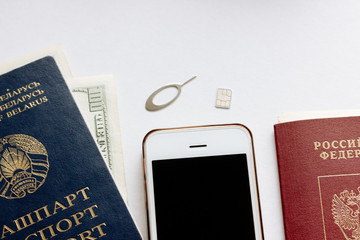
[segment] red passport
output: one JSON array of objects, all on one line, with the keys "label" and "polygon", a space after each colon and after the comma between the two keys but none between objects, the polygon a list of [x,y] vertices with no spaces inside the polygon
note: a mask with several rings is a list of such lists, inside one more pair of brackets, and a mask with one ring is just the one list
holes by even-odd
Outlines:
[{"label": "red passport", "polygon": [[337,117],[323,119],[305,120],[282,123],[275,125],[275,135],[281,192],[285,232],[287,240],[360,240],[360,224],[359,220],[360,206],[360,117]]}]

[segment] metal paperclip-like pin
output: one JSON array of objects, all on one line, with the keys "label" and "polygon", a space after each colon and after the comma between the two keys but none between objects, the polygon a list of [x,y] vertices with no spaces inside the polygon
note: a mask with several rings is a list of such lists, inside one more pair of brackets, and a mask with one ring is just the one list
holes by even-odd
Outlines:
[{"label": "metal paperclip-like pin", "polygon": [[[181,92],[181,88],[188,83],[196,78],[196,76],[193,77],[182,84],[172,84],[164,86],[160,88],[151,94],[147,100],[145,106],[146,110],[151,111],[157,111],[166,107],[175,101],[179,96]],[[177,94],[173,99],[166,103],[161,105],[157,105],[153,103],[153,100],[156,95],[160,92],[168,88],[176,88],[178,92],[177,93]]]}]

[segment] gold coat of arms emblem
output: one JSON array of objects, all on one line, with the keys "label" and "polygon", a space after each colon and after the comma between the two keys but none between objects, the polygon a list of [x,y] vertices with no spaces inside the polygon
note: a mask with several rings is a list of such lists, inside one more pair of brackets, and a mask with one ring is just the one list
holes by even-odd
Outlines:
[{"label": "gold coat of arms emblem", "polygon": [[332,212],[335,224],[338,225],[346,240],[360,240],[360,224],[359,220],[360,206],[360,187],[357,188],[359,194],[356,194],[352,189],[350,193],[348,190],[341,192],[339,197],[336,193],[332,200]]},{"label": "gold coat of arms emblem", "polygon": [[46,150],[43,144],[34,138],[30,136],[22,134],[15,134],[0,138],[0,196],[9,199],[23,198],[28,194],[34,193],[44,183],[48,173],[49,168],[48,155]]}]

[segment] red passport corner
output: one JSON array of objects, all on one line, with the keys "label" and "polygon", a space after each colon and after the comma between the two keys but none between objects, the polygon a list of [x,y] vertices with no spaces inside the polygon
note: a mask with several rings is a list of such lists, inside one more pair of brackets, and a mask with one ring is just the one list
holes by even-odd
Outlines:
[{"label": "red passport corner", "polygon": [[283,123],[275,125],[275,134],[282,203],[286,238],[293,240],[313,239],[330,240],[360,240],[360,224],[359,220],[360,206],[360,117],[342,117],[311,120],[305,120]]}]

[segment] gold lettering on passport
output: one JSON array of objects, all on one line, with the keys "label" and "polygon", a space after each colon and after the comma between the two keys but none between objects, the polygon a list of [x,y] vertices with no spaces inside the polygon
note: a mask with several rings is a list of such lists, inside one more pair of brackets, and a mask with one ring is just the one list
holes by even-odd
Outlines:
[{"label": "gold lettering on passport", "polygon": [[31,82],[33,83],[30,83],[17,89],[12,91],[8,91],[8,92],[2,95],[0,95],[0,103],[12,98],[16,97],[14,96],[22,95],[23,93],[27,93],[28,90],[31,90],[40,86],[40,83],[36,82]]},{"label": "gold lettering on passport", "polygon": [[22,198],[29,194],[34,193],[45,181],[49,168],[48,155],[46,150],[42,143],[30,136],[22,134],[15,134],[0,138],[0,196],[7,199],[13,199]]},{"label": "gold lettering on passport", "polygon": [[[2,231],[1,236],[1,240],[38,223],[46,219],[54,216],[74,206],[90,199],[88,192],[90,191],[89,187],[86,187],[66,196],[62,199],[54,202],[54,203],[46,205],[14,220],[10,224],[2,225],[0,229]],[[72,214],[68,217],[60,220],[27,236],[24,240],[40,239],[42,240],[51,238],[56,236],[60,233],[66,232],[73,228],[78,226],[88,219],[91,220],[98,217],[97,211],[98,207],[96,204],[89,207],[85,207],[82,211]],[[98,225],[90,230],[94,235],[96,231],[101,236],[106,235],[101,228],[102,225]]]},{"label": "gold lettering on passport", "polygon": [[41,84],[37,82],[33,82],[14,90],[7,90],[7,93],[0,95],[0,113],[4,113],[0,115],[0,122],[2,122],[6,116],[6,118],[10,118],[28,110],[29,110],[49,101],[49,100],[45,94],[45,91],[41,89],[37,89]]},{"label": "gold lettering on passport", "polygon": [[48,102],[48,100],[47,96],[44,96],[44,97],[37,99],[36,100],[23,105],[24,106],[18,107],[7,112],[6,111],[6,116],[9,118],[25,111],[31,109],[44,103]]},{"label": "gold lettering on passport", "polygon": [[324,160],[343,160],[356,159],[360,159],[360,137],[359,137],[355,139],[339,139],[335,140],[317,141],[313,142],[313,146],[315,151],[319,151],[319,157]]},{"label": "gold lettering on passport", "polygon": [[354,191],[349,192],[347,189],[340,193],[340,195],[334,194],[332,201],[332,214],[334,219],[334,223],[339,227],[343,235],[346,240],[360,240],[360,224],[359,220],[360,204],[360,187],[357,188],[359,194],[354,193]]},{"label": "gold lettering on passport", "polygon": [[27,101],[35,98],[43,94],[44,94],[44,90],[39,89],[24,95],[16,99],[11,100],[7,102],[4,104],[0,105],[0,111],[4,111],[18,105]]}]

